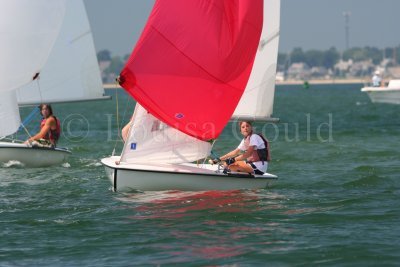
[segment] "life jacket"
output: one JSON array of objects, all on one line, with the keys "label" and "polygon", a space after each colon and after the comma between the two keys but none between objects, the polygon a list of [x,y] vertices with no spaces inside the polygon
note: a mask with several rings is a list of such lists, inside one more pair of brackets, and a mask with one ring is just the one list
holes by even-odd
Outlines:
[{"label": "life jacket", "polygon": [[[60,122],[55,116],[53,116],[56,122],[56,129],[51,129],[50,127],[50,131],[44,136],[43,135],[43,139],[48,140],[53,144],[56,145],[61,133],[61,129]],[[48,119],[43,118],[41,122],[40,127],[43,128],[47,120]]]},{"label": "life jacket", "polygon": [[[264,144],[265,148],[257,149],[253,150],[252,154],[247,158],[247,162],[253,162],[262,161],[262,162],[271,160],[269,145],[269,143],[266,138],[264,138],[262,134],[257,134],[264,142]],[[244,144],[247,149],[250,145],[250,140],[251,134],[244,139]]]}]

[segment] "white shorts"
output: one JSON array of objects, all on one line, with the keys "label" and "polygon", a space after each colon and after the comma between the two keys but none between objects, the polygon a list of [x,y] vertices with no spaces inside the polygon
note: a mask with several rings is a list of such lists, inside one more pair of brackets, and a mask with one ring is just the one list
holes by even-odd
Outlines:
[{"label": "white shorts", "polygon": [[268,161],[258,161],[256,162],[252,162],[252,164],[253,164],[257,167],[258,171],[259,169],[260,171],[265,173],[267,171],[268,165]]}]

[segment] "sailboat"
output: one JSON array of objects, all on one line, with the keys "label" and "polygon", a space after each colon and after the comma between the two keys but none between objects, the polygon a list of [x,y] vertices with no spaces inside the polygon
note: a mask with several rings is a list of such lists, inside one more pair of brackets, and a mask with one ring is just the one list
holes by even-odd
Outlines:
[{"label": "sailboat", "polygon": [[212,141],[217,138],[230,119],[268,120],[272,112],[277,53],[279,38],[279,22],[280,0],[267,1],[257,0],[238,1],[232,0],[194,1],[175,0],[170,2],[156,1],[144,30],[120,76],[120,85],[137,101],[128,137],[120,156],[113,156],[101,159],[114,191],[132,189],[144,191],[161,190],[226,190],[264,188],[277,179],[275,175],[268,173],[257,175],[245,173],[223,173],[220,166],[205,164],[205,160],[211,153]]},{"label": "sailboat", "polygon": [[[82,0],[68,0],[65,4],[65,15],[57,37],[48,59],[43,67],[39,68],[40,74],[38,78],[25,85],[19,85],[16,90],[10,90],[3,94],[0,106],[0,120],[8,123],[2,123],[1,136],[12,134],[19,128],[20,120],[18,106],[35,105],[42,103],[55,103],[107,99],[104,94],[91,31],[84,4]],[[40,148],[30,147],[25,144],[14,142],[0,142],[0,163],[15,161],[20,163],[27,167],[44,167],[60,164],[66,161],[71,153],[67,148]]]}]

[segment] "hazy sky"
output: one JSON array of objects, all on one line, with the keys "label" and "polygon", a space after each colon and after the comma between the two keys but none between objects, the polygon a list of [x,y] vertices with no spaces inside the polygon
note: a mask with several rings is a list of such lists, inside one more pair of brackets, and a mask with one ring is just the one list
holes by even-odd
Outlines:
[{"label": "hazy sky", "polygon": [[[342,13],[346,11],[352,12],[349,18],[349,47],[360,46],[372,46],[382,48],[400,45],[400,18],[399,14],[400,8],[400,0],[281,0],[281,21],[280,52],[289,52],[295,47],[301,47],[305,50],[314,49],[326,50],[333,46],[340,50],[344,49],[346,45],[345,32],[345,18]],[[122,56],[130,53],[141,32],[155,0],[84,0],[91,25],[97,51],[107,49],[111,51],[113,55],[118,55]]]}]

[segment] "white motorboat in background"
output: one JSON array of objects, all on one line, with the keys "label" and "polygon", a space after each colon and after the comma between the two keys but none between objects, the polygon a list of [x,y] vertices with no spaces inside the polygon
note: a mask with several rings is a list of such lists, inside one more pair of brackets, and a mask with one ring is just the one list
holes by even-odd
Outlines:
[{"label": "white motorboat in background", "polygon": [[386,87],[365,87],[361,89],[361,91],[367,93],[369,97],[373,103],[383,103],[396,104],[400,104],[400,79],[396,79],[394,80],[390,80],[388,86]]}]

